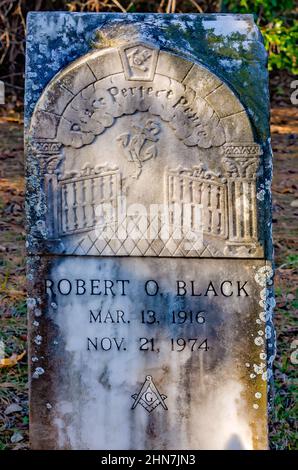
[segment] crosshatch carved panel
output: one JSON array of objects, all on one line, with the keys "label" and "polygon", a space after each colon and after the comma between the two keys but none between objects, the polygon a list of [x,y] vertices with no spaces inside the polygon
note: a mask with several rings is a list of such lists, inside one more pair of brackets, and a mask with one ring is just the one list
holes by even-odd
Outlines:
[{"label": "crosshatch carved panel", "polygon": [[[196,256],[259,257],[263,254],[262,235],[257,223],[256,190],[257,173],[262,171],[260,162],[261,150],[254,140],[249,118],[240,102],[227,86],[207,69],[165,52],[149,44],[135,42],[122,46],[92,53],[59,73],[44,92],[37,105],[31,122],[31,151],[41,163],[44,198],[47,209],[44,220],[46,228],[41,235],[35,231],[36,240],[45,238],[49,252],[93,254],[95,246],[97,254],[105,255],[182,256],[191,257]],[[73,92],[68,79],[85,63],[91,73],[81,77],[80,86]],[[123,200],[135,214],[126,214],[126,219],[134,230],[127,231],[123,223],[123,214],[119,214],[119,200]],[[180,205],[182,230],[177,238],[177,216],[174,224],[173,211]],[[228,97],[223,105],[212,98],[219,88]],[[163,213],[156,217],[150,213],[152,204],[163,205]],[[147,233],[155,226],[155,237],[151,240]],[[201,85],[204,80],[209,84],[208,94]],[[138,213],[142,204],[147,215]],[[53,205],[53,192],[57,193],[57,202]],[[101,74],[96,63],[104,64]],[[106,206],[111,205],[109,216]],[[102,229],[105,224],[108,234]],[[186,223],[185,213],[189,219]]]}]

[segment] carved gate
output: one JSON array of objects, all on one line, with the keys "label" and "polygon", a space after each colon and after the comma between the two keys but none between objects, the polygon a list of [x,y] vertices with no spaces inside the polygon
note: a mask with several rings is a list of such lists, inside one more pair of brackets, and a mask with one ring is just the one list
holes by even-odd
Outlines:
[{"label": "carved gate", "polygon": [[[179,168],[175,170],[169,170],[166,177],[167,189],[168,206],[171,211],[171,205],[176,203],[181,204],[182,218],[182,226],[184,226],[184,217],[183,210],[186,204],[190,205],[190,229],[196,231],[196,222],[195,215],[197,208],[201,208],[201,221],[203,233],[223,238],[227,237],[228,228],[227,223],[227,187],[215,173],[203,170],[199,165],[191,170],[187,170]],[[173,222],[173,217],[170,213],[170,221]]]},{"label": "carved gate", "polygon": [[63,180],[59,182],[62,205],[60,228],[60,234],[63,235],[87,231],[96,226],[98,219],[97,207],[102,204],[106,204],[114,208],[117,206],[117,198],[120,192],[120,175],[118,171],[109,170],[99,175],[96,174]]}]

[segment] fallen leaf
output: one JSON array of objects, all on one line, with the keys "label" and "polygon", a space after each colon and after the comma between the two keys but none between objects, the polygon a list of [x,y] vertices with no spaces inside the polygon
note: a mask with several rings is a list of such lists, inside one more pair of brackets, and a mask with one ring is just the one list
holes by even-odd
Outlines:
[{"label": "fallen leaf", "polygon": [[15,365],[23,358],[26,353],[26,351],[23,351],[21,354],[17,355],[18,354],[13,354],[10,358],[6,358],[0,359],[0,368],[7,367],[11,367]]},{"label": "fallen leaf", "polygon": [[15,383],[11,382],[2,382],[4,383],[0,383],[0,388],[16,388],[16,387]]},{"label": "fallen leaf", "polygon": [[18,412],[22,411],[22,407],[19,405],[15,403],[13,403],[7,407],[4,412],[5,415],[7,415]]},{"label": "fallen leaf", "polygon": [[19,432],[15,432],[12,436],[10,440],[11,440],[12,443],[17,443],[23,440],[23,435]]}]

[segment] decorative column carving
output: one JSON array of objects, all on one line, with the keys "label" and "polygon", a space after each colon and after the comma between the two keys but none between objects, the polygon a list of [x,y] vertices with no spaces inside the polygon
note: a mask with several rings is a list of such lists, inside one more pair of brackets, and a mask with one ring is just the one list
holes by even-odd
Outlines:
[{"label": "decorative column carving", "polygon": [[47,230],[50,238],[55,239],[59,238],[59,215],[58,208],[60,197],[58,182],[58,177],[60,173],[60,168],[63,158],[61,152],[62,148],[62,144],[58,142],[38,141],[34,140],[31,144],[34,152],[40,161],[40,164],[42,176],[42,183],[47,207],[46,222]]},{"label": "decorative column carving", "polygon": [[259,165],[259,157],[262,153],[261,147],[257,144],[228,143],[224,145],[224,155],[222,159],[223,166],[227,177],[228,185],[229,215],[229,238],[227,251],[239,254],[247,255],[249,251],[259,249],[258,237],[256,195],[256,175]]}]

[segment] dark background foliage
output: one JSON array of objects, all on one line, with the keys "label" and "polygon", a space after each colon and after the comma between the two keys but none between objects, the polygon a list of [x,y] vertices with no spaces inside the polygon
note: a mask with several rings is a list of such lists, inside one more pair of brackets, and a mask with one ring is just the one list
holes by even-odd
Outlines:
[{"label": "dark background foliage", "polygon": [[281,69],[293,73],[297,73],[297,52],[294,48],[298,38],[297,21],[295,24],[295,0],[289,0],[156,0],[77,0],[73,1],[61,0],[39,0],[35,1],[13,0],[0,0],[0,80],[5,81],[6,89],[6,99],[8,111],[22,110],[23,94],[25,37],[26,31],[26,15],[30,11],[60,10],[86,12],[148,12],[171,13],[212,13],[216,12],[249,13],[254,13],[257,22],[261,29],[269,55],[269,70]]}]

